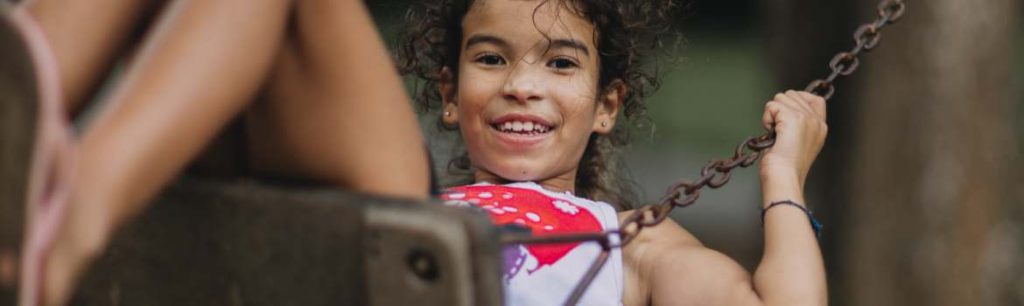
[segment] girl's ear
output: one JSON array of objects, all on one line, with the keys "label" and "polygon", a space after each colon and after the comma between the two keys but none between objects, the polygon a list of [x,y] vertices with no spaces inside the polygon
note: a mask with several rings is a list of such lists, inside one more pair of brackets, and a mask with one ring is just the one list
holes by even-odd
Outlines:
[{"label": "girl's ear", "polygon": [[442,100],[442,122],[447,126],[456,126],[458,122],[458,107],[456,99],[456,86],[453,73],[449,67],[445,66],[439,71],[438,80],[439,89]]},{"label": "girl's ear", "polygon": [[619,111],[628,93],[628,87],[619,78],[611,82],[604,90],[598,101],[595,111],[595,120],[593,128],[594,132],[601,134],[608,134],[613,130],[617,117]]}]

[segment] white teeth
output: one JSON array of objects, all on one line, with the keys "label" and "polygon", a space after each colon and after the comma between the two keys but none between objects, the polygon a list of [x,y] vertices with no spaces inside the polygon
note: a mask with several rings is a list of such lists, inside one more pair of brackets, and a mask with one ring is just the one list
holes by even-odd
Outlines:
[{"label": "white teeth", "polygon": [[537,133],[544,133],[549,132],[550,128],[539,123],[532,122],[512,121],[508,121],[501,124],[495,124],[494,127],[499,130],[505,132],[514,132]]}]

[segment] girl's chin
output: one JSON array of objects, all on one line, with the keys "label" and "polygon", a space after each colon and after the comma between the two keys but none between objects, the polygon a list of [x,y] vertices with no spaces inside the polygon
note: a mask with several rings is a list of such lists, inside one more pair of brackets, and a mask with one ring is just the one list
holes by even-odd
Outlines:
[{"label": "girl's chin", "polygon": [[478,180],[496,180],[500,182],[511,182],[542,181],[547,179],[547,175],[545,175],[542,167],[524,167],[521,165],[513,167],[493,167],[492,170],[484,170],[484,174],[476,176]]},{"label": "girl's chin", "polygon": [[535,182],[544,180],[541,177],[533,175],[510,175],[506,176],[498,176],[502,181],[509,182]]}]

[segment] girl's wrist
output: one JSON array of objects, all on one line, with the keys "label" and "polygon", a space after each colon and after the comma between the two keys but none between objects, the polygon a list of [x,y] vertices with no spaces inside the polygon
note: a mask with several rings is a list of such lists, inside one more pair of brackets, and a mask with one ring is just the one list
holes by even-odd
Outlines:
[{"label": "girl's wrist", "polygon": [[803,182],[795,171],[778,171],[769,173],[762,173],[762,188],[763,198],[762,207],[767,207],[772,201],[789,200],[803,202]]},{"label": "girl's wrist", "polygon": [[798,183],[802,187],[804,183],[804,177],[795,167],[779,166],[762,166],[760,173],[761,180],[766,183],[775,182],[783,182],[790,181]]}]

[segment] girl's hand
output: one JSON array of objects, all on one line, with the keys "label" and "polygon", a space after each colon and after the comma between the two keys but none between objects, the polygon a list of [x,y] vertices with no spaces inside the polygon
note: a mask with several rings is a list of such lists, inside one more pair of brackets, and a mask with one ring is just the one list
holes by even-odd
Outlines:
[{"label": "girl's hand", "polygon": [[807,92],[789,90],[784,93],[779,93],[770,101],[766,105],[762,120],[765,129],[776,132],[776,141],[773,147],[769,148],[763,157],[760,170],[762,180],[790,177],[796,178],[801,187],[813,162],[823,145],[827,132],[825,99]]}]

